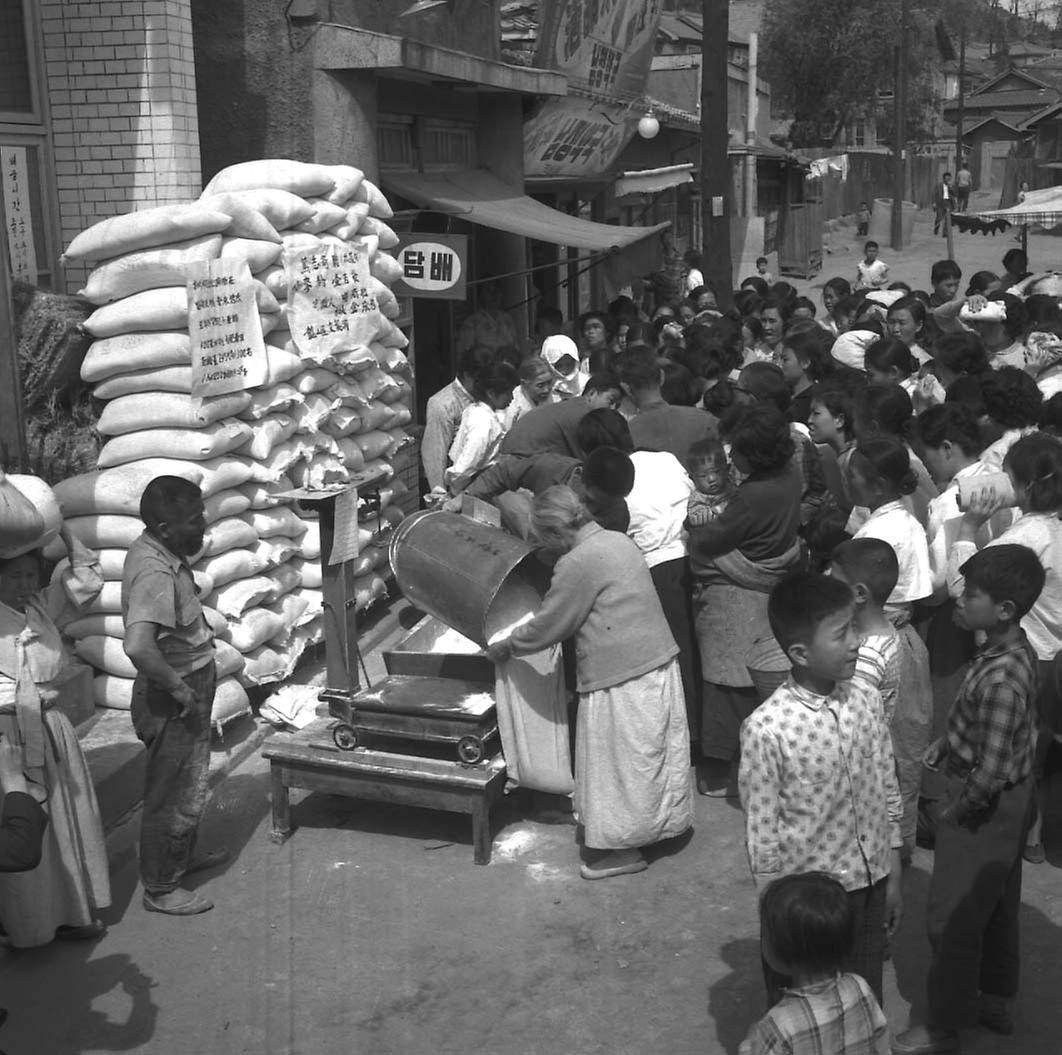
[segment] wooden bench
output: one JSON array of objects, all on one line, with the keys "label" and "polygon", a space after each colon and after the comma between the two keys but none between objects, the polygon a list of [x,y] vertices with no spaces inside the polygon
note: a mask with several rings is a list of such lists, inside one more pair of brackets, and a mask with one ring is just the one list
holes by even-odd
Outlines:
[{"label": "wooden bench", "polygon": [[271,763],[272,841],[283,842],[292,832],[289,788],[300,788],[367,800],[417,806],[471,815],[473,828],[473,862],[483,865],[490,863],[492,842],[490,811],[503,794],[506,772],[504,757],[499,753],[472,766],[449,760],[398,754],[362,747],[343,752],[334,745],[330,734],[334,719],[320,718],[296,734],[272,736],[263,747],[262,754]]}]

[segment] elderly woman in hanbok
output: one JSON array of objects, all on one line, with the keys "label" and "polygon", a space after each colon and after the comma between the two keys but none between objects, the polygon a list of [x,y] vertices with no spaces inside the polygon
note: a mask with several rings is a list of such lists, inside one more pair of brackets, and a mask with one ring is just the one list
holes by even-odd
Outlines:
[{"label": "elderly woman in hanbok", "polygon": [[71,565],[54,584],[40,590],[41,559],[37,551],[0,561],[0,735],[20,747],[30,794],[42,804],[49,817],[40,864],[29,872],[0,876],[0,922],[12,947],[24,948],[47,944],[55,938],[95,938],[104,932],[96,913],[111,904],[108,865],[100,815],[89,770],[71,722],[55,705],[69,659],[58,630],[98,595],[104,584],[96,556],[64,530]]},{"label": "elderly woman in hanbok", "polygon": [[584,829],[588,859],[580,869],[584,879],[600,879],[640,871],[648,867],[640,848],[685,833],[692,824],[692,793],[689,770],[689,740],[678,652],[642,553],[628,536],[599,527],[571,488],[557,484],[536,497],[531,521],[533,534],[543,551],[558,558],[549,590],[533,618],[487,649],[495,663],[503,663],[512,655],[532,654],[574,636],[579,700],[575,753],[575,812]]}]

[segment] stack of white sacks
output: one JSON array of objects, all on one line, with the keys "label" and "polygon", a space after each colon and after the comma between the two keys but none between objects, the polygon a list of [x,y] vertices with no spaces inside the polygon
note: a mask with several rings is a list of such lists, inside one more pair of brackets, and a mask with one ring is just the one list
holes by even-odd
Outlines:
[{"label": "stack of white sacks", "polygon": [[[319,524],[313,515],[275,494],[294,488],[339,485],[361,470],[379,470],[391,480],[390,457],[410,439],[402,428],[411,421],[411,376],[403,348],[409,342],[393,322],[399,307],[390,287],[402,270],[387,250],[397,244],[386,199],[356,168],[269,160],[236,165],[217,174],[197,203],[158,208],[105,220],[75,238],[65,257],[97,263],[82,292],[97,308],[84,325],[95,339],[83,362],[82,377],[105,404],[97,424],[104,441],[96,472],[63,481],[55,489],[71,529],[88,545],[101,551],[107,585],[91,610],[69,628],[79,655],[96,668],[95,695],[98,706],[128,708],[135,671],[123,651],[120,591],[126,550],[143,528],[138,516],[139,498],[147,481],[163,473],[195,480],[204,494],[208,524],[204,548],[193,564],[209,619],[217,634],[219,686],[212,719],[217,727],[249,710],[246,688],[286,678],[306,646],[323,638]],[[198,400],[190,396],[191,362],[186,283],[189,262],[220,257],[246,260],[254,278],[268,357],[268,380],[257,389]],[[297,250],[358,241],[367,248],[380,315],[377,337],[368,345],[318,358],[302,357],[287,326],[288,284],[280,255],[287,246]],[[356,573],[359,610],[385,595],[386,549],[379,536],[402,516],[388,505],[403,486],[394,480],[383,489],[383,513],[362,526]]]}]

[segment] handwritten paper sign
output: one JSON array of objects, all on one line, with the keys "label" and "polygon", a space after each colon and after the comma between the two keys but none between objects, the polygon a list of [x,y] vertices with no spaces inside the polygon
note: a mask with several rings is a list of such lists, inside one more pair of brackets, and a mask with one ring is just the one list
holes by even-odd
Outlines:
[{"label": "handwritten paper sign", "polygon": [[191,392],[193,396],[212,396],[258,387],[264,384],[268,375],[268,365],[253,281],[246,261],[230,259],[215,259],[196,263],[190,267],[187,282],[189,305],[189,329],[192,351],[192,375]]},{"label": "handwritten paper sign", "polygon": [[7,238],[12,277],[36,285],[38,278],[38,267],[32,225],[26,147],[4,146],[0,148],[0,164],[2,168],[2,179]]},{"label": "handwritten paper sign", "polygon": [[368,252],[363,245],[353,243],[343,246],[323,245],[319,248],[296,251],[284,250],[284,261],[289,285],[288,318],[293,340],[303,355],[317,359],[369,345],[376,337],[383,325],[383,318],[371,288]]},{"label": "handwritten paper sign", "polygon": [[359,530],[358,509],[359,505],[357,488],[349,488],[338,495],[335,500],[334,531],[332,545],[328,560],[329,566],[356,559],[359,554]]}]

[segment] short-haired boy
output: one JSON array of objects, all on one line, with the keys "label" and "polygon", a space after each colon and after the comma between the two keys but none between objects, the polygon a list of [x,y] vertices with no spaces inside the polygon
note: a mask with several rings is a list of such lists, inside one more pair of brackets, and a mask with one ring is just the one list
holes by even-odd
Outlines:
[{"label": "short-haired boy", "polygon": [[865,243],[864,250],[864,259],[857,264],[857,272],[856,289],[884,289],[888,283],[889,267],[883,260],[879,259],[879,245],[875,240],[870,240]]},{"label": "short-haired boy", "polygon": [[[864,977],[880,1004],[885,941],[897,928],[902,908],[900,887],[901,805],[890,741],[878,692],[853,679],[859,651],[853,592],[845,583],[825,575],[798,572],[776,585],[769,598],[768,615],[773,633],[792,664],[791,676],[742,723],[739,786],[746,817],[746,840],[750,866],[759,889],[778,877],[812,871],[827,871],[844,886],[856,921],[854,945],[844,960],[844,969]],[[764,971],[770,1002],[776,1002],[786,979],[765,962]]]},{"label": "short-haired boy", "polygon": [[820,871],[782,877],[769,883],[760,900],[761,941],[764,960],[781,974],[793,980],[779,1002],[752,1027],[739,1049],[739,1055],[767,1055],[784,1052],[793,1055],[817,1055],[840,1052],[850,1055],[889,1055],[888,1027],[882,1009],[862,977],[843,972],[843,963],[854,939],[854,918],[845,889],[832,877]]},{"label": "short-haired boy", "polygon": [[766,282],[770,284],[774,282],[774,278],[769,269],[769,262],[766,256],[760,256],[755,261],[757,272],[757,276]]},{"label": "short-haired boy", "polygon": [[871,215],[867,201],[860,201],[857,213],[857,232],[856,237],[867,237]]},{"label": "short-haired boy", "polygon": [[909,863],[914,852],[922,771],[922,757],[931,735],[932,701],[928,652],[920,637],[906,623],[902,630],[894,626],[885,612],[885,604],[897,581],[899,573],[897,555],[891,544],[876,538],[861,538],[844,541],[833,552],[829,573],[849,585],[855,595],[856,625],[862,641],[854,677],[880,693],[885,720],[889,730],[903,809],[901,825],[903,863]]},{"label": "short-haired boy", "polygon": [[1018,987],[1022,858],[1031,795],[1038,660],[1019,623],[1044,588],[1045,572],[1034,551],[1021,545],[1004,544],[984,548],[963,564],[964,591],[956,607],[956,621],[966,629],[984,633],[985,641],[973,659],[949,714],[946,734],[927,748],[924,765],[944,773],[946,804],[939,816],[927,912],[931,959],[927,979],[928,1015],[926,1024],[914,1026],[893,1039],[893,1052],[913,1055],[956,1052],[969,1010],[980,993],[979,1023],[1002,1034],[1014,1030],[1009,1005]]}]

